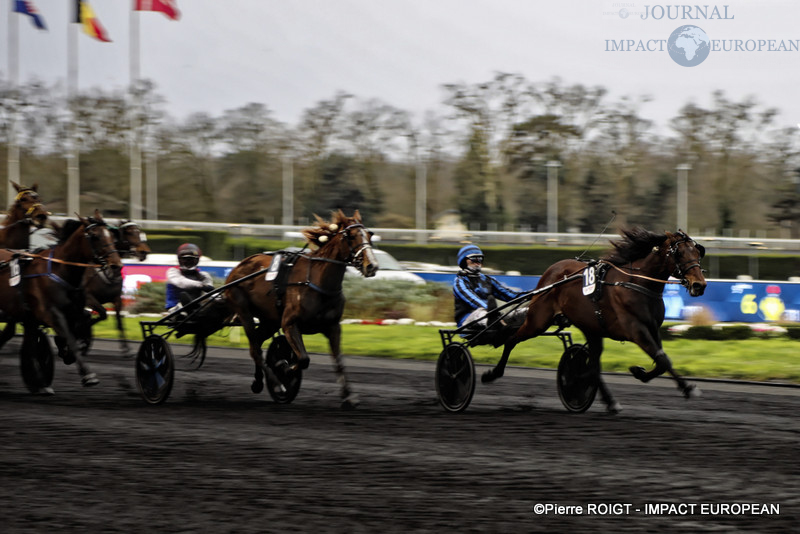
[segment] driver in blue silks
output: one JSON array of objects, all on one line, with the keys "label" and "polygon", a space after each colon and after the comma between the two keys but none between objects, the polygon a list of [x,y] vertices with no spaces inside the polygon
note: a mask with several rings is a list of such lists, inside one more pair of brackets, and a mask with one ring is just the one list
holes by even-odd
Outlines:
[{"label": "driver in blue silks", "polygon": [[[486,315],[497,307],[496,298],[506,302],[525,294],[507,286],[490,276],[481,273],[484,257],[482,250],[473,243],[460,248],[457,259],[460,270],[457,274],[453,287],[455,306],[455,319],[459,327],[466,323],[477,321],[476,325],[480,327],[487,327]],[[503,320],[503,325],[519,327],[523,323],[528,306],[524,306],[510,312]]]}]

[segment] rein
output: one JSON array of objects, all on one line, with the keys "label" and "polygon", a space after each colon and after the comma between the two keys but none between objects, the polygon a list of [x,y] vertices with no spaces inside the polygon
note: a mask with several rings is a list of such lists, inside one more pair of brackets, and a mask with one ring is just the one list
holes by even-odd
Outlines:
[{"label": "rein", "polygon": [[623,269],[612,263],[600,260],[608,264],[619,272],[628,276],[666,284],[682,284],[682,281],[676,281],[664,280],[656,278],[638,274],[626,272]]},{"label": "rein", "polygon": [[[97,264],[80,263],[63,260],[49,256],[43,256],[39,254],[35,254],[22,251],[13,251],[21,256],[32,258],[36,258],[45,260],[66,265],[82,267],[93,267]],[[10,248],[5,250],[11,250]]]}]

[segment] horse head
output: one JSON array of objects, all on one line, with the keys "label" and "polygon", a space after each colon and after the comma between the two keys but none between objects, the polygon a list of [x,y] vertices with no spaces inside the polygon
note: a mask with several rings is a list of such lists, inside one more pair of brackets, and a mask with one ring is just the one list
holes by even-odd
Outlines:
[{"label": "horse head", "polygon": [[29,187],[18,184],[12,181],[11,183],[17,192],[14,202],[9,211],[9,217],[17,221],[26,220],[38,228],[43,227],[47,220],[50,214],[41,202],[37,191],[38,187],[36,183]]},{"label": "horse head", "polygon": [[324,220],[317,216],[317,226],[306,229],[303,233],[308,240],[318,246],[320,253],[353,266],[365,277],[371,277],[375,275],[379,266],[372,249],[372,233],[363,225],[359,211],[355,211],[352,217],[348,217],[341,211],[334,212],[330,222]]},{"label": "horse head", "polygon": [[130,220],[122,220],[116,230],[116,245],[118,252],[123,255],[130,254],[134,256],[140,261],[144,261],[151,251],[146,242],[146,236],[138,224]]},{"label": "horse head", "polygon": [[697,243],[680,229],[674,233],[667,232],[667,253],[674,264],[673,276],[681,281],[681,284],[687,288],[691,296],[695,297],[703,294],[707,285],[700,263],[705,254],[705,248]]},{"label": "horse head", "polygon": [[110,271],[109,275],[113,277],[120,277],[123,265],[121,259],[116,247],[115,239],[109,227],[103,219],[99,210],[95,210],[94,216],[85,218],[79,216],[80,221],[84,227],[84,234],[89,244],[92,261],[98,264],[105,271]]}]

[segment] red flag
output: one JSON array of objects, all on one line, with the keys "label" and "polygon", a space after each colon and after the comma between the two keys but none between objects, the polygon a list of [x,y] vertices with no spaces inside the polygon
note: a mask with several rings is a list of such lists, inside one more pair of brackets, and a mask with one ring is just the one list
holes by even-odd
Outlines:
[{"label": "red flag", "polygon": [[178,20],[180,16],[179,10],[177,9],[176,0],[135,0],[135,5],[134,10],[141,11],[154,11],[161,12],[169,18],[173,20]]},{"label": "red flag", "polygon": [[95,15],[91,7],[86,0],[76,0],[76,17],[75,22],[81,23],[83,31],[90,36],[95,38],[103,42],[111,42],[104,28]]}]

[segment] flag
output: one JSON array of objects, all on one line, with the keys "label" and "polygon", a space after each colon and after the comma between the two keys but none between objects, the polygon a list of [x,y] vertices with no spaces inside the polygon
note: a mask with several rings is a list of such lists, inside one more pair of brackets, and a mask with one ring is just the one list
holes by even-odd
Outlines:
[{"label": "flag", "polygon": [[91,7],[86,0],[76,0],[76,15],[75,22],[81,23],[83,31],[90,36],[95,38],[103,42],[111,42],[104,28],[96,17]]},{"label": "flag", "polygon": [[15,0],[14,12],[29,15],[32,19],[33,24],[39,29],[46,30],[43,18],[39,15],[38,11],[31,1],[25,0]]},{"label": "flag", "polygon": [[135,5],[134,10],[141,11],[154,11],[161,12],[169,18],[173,20],[178,20],[180,16],[179,10],[177,9],[176,0],[135,0]]}]

